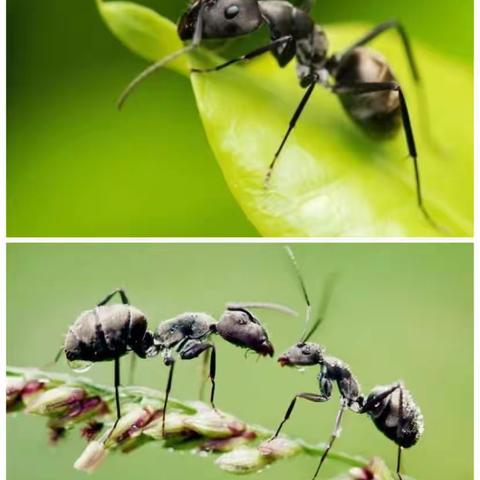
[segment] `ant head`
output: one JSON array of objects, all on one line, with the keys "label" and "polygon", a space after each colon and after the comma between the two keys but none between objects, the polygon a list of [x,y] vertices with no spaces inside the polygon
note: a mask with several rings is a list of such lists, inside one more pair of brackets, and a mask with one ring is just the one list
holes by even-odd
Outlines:
[{"label": "ant head", "polygon": [[256,317],[251,314],[248,310],[241,308],[236,309],[227,309],[223,314],[219,321],[215,326],[216,332],[228,342],[240,347],[250,349],[258,353],[263,356],[273,356],[274,352],[273,346],[269,340],[267,332]]},{"label": "ant head", "polygon": [[280,355],[278,361],[282,367],[285,366],[309,366],[321,363],[323,359],[323,350],[321,346],[315,343],[309,342],[299,342]]},{"label": "ant head", "polygon": [[215,39],[226,38],[244,35],[253,32],[264,22],[259,7],[258,0],[197,0],[181,18],[178,25],[178,34],[182,40],[192,40],[199,13],[203,12],[202,37]]}]

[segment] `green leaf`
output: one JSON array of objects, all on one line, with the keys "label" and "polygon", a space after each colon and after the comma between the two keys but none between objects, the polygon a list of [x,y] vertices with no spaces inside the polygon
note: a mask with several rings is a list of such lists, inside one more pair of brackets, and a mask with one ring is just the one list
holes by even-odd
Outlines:
[{"label": "green leaf", "polygon": [[[164,56],[168,53],[182,48],[182,44],[171,21],[159,15],[150,9],[130,2],[105,2],[101,0],[96,0],[97,7],[103,19],[114,35],[127,47],[137,54],[149,60],[155,60]],[[188,76],[188,62],[186,58],[180,58],[168,65],[170,69]]]},{"label": "green leaf", "polygon": [[[303,91],[298,85],[293,64],[281,70],[269,55],[248,64],[229,68],[216,73],[190,75],[201,117],[211,146],[231,190],[247,216],[264,236],[439,236],[441,232],[431,227],[416,206],[413,172],[402,132],[391,141],[379,141],[368,138],[349,120],[334,95],[318,87],[277,163],[269,189],[264,188],[265,173]],[[414,42],[414,47],[424,84],[420,92],[410,78],[404,54],[396,34],[392,31],[372,43],[390,62],[405,91],[417,140],[424,197],[427,208],[435,219],[451,236],[471,236],[473,229],[473,77],[470,69]],[[148,9],[126,2],[101,2],[97,1],[105,21],[121,41],[146,59],[154,60],[182,47],[174,24]],[[345,48],[369,28],[356,25],[326,27],[333,51]],[[201,67],[216,61],[212,55],[200,52],[190,56],[190,64]],[[431,120],[432,140],[428,136],[419,98],[428,100],[428,116]],[[170,67],[187,76],[185,65],[175,61]]]}]

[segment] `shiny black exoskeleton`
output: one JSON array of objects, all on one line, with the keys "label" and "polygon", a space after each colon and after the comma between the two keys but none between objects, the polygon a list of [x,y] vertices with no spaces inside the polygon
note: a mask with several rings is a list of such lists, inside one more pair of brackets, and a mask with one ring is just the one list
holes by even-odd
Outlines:
[{"label": "shiny black exoskeleton", "polygon": [[423,433],[424,427],[423,417],[419,408],[415,403],[410,393],[400,381],[391,385],[379,386],[375,387],[369,394],[361,408],[360,413],[367,413],[380,431],[391,440],[395,442],[400,448],[408,448],[416,444]]},{"label": "shiny black exoskeleton", "polygon": [[[128,353],[132,352],[142,358],[154,355],[153,342],[153,335],[148,329],[147,319],[141,311],[129,304],[128,298],[122,289],[117,289],[100,302],[94,308],[81,313],[69,329],[66,335],[63,350],[68,361],[74,368],[76,363],[92,363],[106,361],[114,361],[114,379],[116,410],[116,422],[110,431],[113,431],[121,416],[119,396],[120,376],[120,358]],[[106,305],[116,294],[120,296],[122,303]]]},{"label": "shiny black exoskeleton", "polygon": [[273,356],[274,349],[266,331],[259,320],[250,312],[250,308],[267,308],[279,310],[285,313],[294,314],[291,310],[283,306],[266,303],[250,303],[248,304],[227,304],[226,309],[220,318],[218,322],[207,313],[184,313],[161,323],[154,333],[154,348],[163,358],[165,365],[170,366],[163,411],[163,429],[165,424],[165,416],[168,400],[172,385],[173,373],[175,362],[177,356],[182,360],[188,360],[196,358],[205,352],[205,361],[208,361],[208,352],[210,352],[210,361],[209,376],[211,383],[210,404],[215,408],[214,398],[215,394],[216,354],[215,344],[209,340],[212,335],[218,335],[229,343],[242,348],[253,351],[263,356]]},{"label": "shiny black exoskeleton", "polygon": [[[398,444],[397,471],[398,478],[402,480],[400,472],[402,448],[407,448],[416,444],[423,432],[423,418],[419,409],[413,401],[411,395],[400,382],[385,386],[376,386],[365,399],[361,392],[360,384],[354,376],[349,366],[339,359],[325,355],[324,346],[308,341],[324,318],[329,304],[334,283],[333,279],[327,283],[321,304],[321,308],[316,320],[310,328],[303,333],[300,341],[279,356],[278,361],[281,366],[300,367],[319,365],[320,369],[318,377],[319,387],[319,393],[302,393],[295,395],[273,437],[278,436],[285,422],[289,419],[298,398],[316,402],[324,402],[330,400],[333,388],[336,384],[340,397],[340,404],[331,438],[321,457],[313,478],[317,477],[321,467],[340,432],[342,418],[346,409],[362,414],[368,414],[378,429],[388,438]],[[310,300],[296,260],[291,249],[287,248],[288,253],[294,266],[307,305],[306,328],[310,322]]]},{"label": "shiny black exoskeleton", "polygon": [[118,101],[121,106],[131,91],[147,76],[179,56],[198,47],[203,39],[221,39],[237,37],[249,34],[265,25],[270,33],[271,42],[245,54],[209,69],[193,69],[197,74],[221,70],[235,63],[246,61],[268,52],[272,52],[281,68],[295,59],[299,83],[306,91],[291,119],[287,130],[267,170],[265,182],[269,182],[275,164],[291,132],[295,126],[317,84],[321,85],[337,95],[349,117],[366,132],[379,138],[390,138],[403,126],[409,154],[413,161],[418,206],[429,223],[438,228],[423,204],[416,145],[404,93],[387,62],[381,55],[363,47],[388,29],[396,29],[400,36],[414,80],[420,81],[418,70],[408,38],[402,25],[396,21],[388,21],[377,26],[342,52],[330,54],[327,36],[323,28],[315,23],[310,14],[313,1],[307,1],[301,9],[284,0],[195,0],[178,22],[178,34],[183,41],[191,41],[190,45],[160,60],[141,73],[127,88]]}]

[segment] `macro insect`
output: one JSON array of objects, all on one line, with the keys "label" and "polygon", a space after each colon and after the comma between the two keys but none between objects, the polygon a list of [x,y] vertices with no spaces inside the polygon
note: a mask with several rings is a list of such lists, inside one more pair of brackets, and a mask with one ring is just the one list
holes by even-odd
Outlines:
[{"label": "macro insect", "polygon": [[[153,334],[148,330],[147,319],[142,312],[130,304],[124,290],[118,288],[107,296],[92,309],[82,312],[68,329],[63,348],[59,353],[63,351],[71,367],[79,371],[84,370],[95,362],[114,361],[114,380],[116,419],[110,433],[114,430],[121,417],[121,412],[119,395],[120,379],[120,358],[131,352],[143,359],[154,355],[153,342]],[[121,303],[117,304],[108,304],[116,294],[120,295]]]},{"label": "macro insect", "polygon": [[295,395],[289,405],[283,418],[271,440],[277,437],[286,421],[290,418],[298,398],[316,402],[325,402],[331,399],[333,387],[336,383],[340,396],[340,405],[330,439],[321,457],[313,478],[316,478],[334,443],[340,434],[343,415],[347,409],[360,414],[368,414],[378,429],[398,446],[397,466],[396,473],[401,480],[401,449],[410,447],[417,443],[423,432],[423,418],[411,395],[401,382],[373,388],[366,399],[362,395],[359,382],[353,375],[349,366],[341,360],[327,355],[324,347],[319,344],[308,341],[324,319],[332,295],[335,277],[331,278],[324,291],[320,310],[315,321],[310,328],[311,305],[308,293],[292,250],[287,247],[287,251],[294,266],[297,278],[300,284],[306,305],[306,319],[304,332],[297,343],[279,356],[278,361],[281,366],[320,366],[318,378],[320,393],[310,393],[306,392]]},{"label": "macro insect", "polygon": [[391,138],[402,126],[407,146],[413,165],[417,204],[426,220],[434,227],[439,229],[424,205],[416,144],[406,100],[403,91],[387,61],[378,53],[363,47],[387,30],[395,29],[399,34],[414,81],[420,82],[419,72],[406,31],[400,23],[394,20],[381,23],[340,53],[329,54],[327,35],[321,26],[315,23],[310,14],[314,1],[305,1],[302,7],[296,7],[284,0],[195,0],[177,23],[178,34],[181,40],[191,42],[187,46],[161,59],[147,68],[130,83],[119,99],[118,106],[122,106],[128,96],[146,77],[181,55],[191,52],[199,46],[204,39],[225,39],[248,35],[263,26],[269,28],[270,42],[243,55],[208,69],[192,69],[193,73],[205,73],[218,71],[237,63],[247,61],[271,51],[282,69],[295,58],[297,75],[300,86],[306,90],[291,118],[287,129],[268,167],[265,177],[265,185],[269,183],[275,165],[292,131],[296,125],[316,86],[320,85],[337,96],[349,117],[366,133],[379,139]]},{"label": "macro insect", "polygon": [[424,423],[423,416],[419,408],[415,403],[410,393],[400,381],[389,385],[374,387],[365,400],[359,412],[368,414],[378,429],[388,438],[397,444],[398,450],[397,456],[396,473],[399,479],[403,480],[401,473],[401,456],[403,448],[409,448],[416,444],[422,436],[424,429]]},{"label": "macro insect", "polygon": [[342,418],[347,408],[359,413],[362,406],[362,397],[359,383],[352,373],[349,366],[341,360],[327,355],[324,347],[319,344],[308,341],[318,328],[325,316],[331,299],[336,278],[332,276],[327,283],[323,293],[319,312],[314,323],[310,326],[311,308],[310,299],[298,265],[291,249],[287,247],[287,252],[294,266],[296,274],[300,284],[306,305],[305,328],[298,342],[279,356],[278,361],[282,367],[287,366],[293,367],[320,366],[320,372],[317,378],[319,383],[319,393],[303,392],[295,395],[291,401],[281,422],[270,441],[279,435],[283,426],[290,417],[299,398],[314,402],[325,402],[331,399],[334,383],[337,387],[340,395],[340,405],[333,430],[328,444],[321,457],[313,478],[317,476],[335,440],[339,436]]},{"label": "macro insect", "polygon": [[216,350],[214,343],[210,340],[213,335],[218,335],[229,343],[244,349],[253,351],[262,356],[273,356],[274,348],[265,329],[258,318],[252,314],[250,310],[256,308],[264,308],[279,311],[291,315],[297,314],[285,306],[269,303],[249,302],[251,303],[228,303],[225,310],[218,321],[206,313],[183,313],[171,319],[163,321],[154,332],[154,346],[156,353],[161,355],[165,365],[169,367],[169,371],[164,402],[162,426],[164,432],[168,399],[171,391],[174,367],[177,356],[182,360],[190,360],[196,358],[205,353],[204,360],[208,361],[208,353],[210,352],[209,378],[211,383],[210,402],[212,408],[216,410],[215,404]]},{"label": "macro insect", "polygon": [[[63,347],[57,356],[64,352],[70,366],[78,371],[84,370],[94,363],[104,361],[114,361],[114,381],[116,412],[116,420],[110,432],[114,430],[121,416],[119,395],[120,377],[120,358],[131,352],[143,359],[161,355],[165,365],[170,366],[167,383],[162,419],[162,430],[164,434],[167,405],[172,385],[174,367],[177,356],[183,360],[190,360],[198,357],[203,353],[211,352],[209,375],[211,385],[210,404],[216,409],[214,401],[216,368],[216,354],[215,345],[209,340],[212,335],[217,334],[229,343],[265,356],[273,356],[274,349],[266,331],[258,318],[251,313],[250,309],[261,308],[275,310],[291,315],[297,315],[294,311],[281,305],[263,302],[229,303],[218,322],[207,313],[185,313],[168,320],[163,321],[153,333],[148,330],[147,320],[144,314],[130,304],[124,290],[118,289],[110,294],[92,309],[82,312],[68,330]],[[117,293],[120,297],[121,304],[108,304]]]}]

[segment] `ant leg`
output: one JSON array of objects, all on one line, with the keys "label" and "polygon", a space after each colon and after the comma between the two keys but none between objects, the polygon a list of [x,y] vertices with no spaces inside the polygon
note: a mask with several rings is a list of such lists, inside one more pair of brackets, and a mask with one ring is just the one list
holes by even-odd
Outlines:
[{"label": "ant leg", "polygon": [[121,417],[121,413],[119,393],[120,379],[120,358],[117,356],[114,360],[114,383],[115,395],[116,415],[116,419],[112,427],[103,442],[105,444],[114,431]]},{"label": "ant leg", "polygon": [[399,480],[403,480],[403,478],[400,472],[401,466],[401,459],[402,447],[400,446],[398,446],[397,462],[396,473],[399,479]]},{"label": "ant leg", "polygon": [[203,69],[191,69],[191,73],[208,73],[218,71],[236,63],[250,60],[263,54],[271,51],[275,47],[284,43],[286,43],[292,40],[292,35],[287,35],[274,40],[268,44],[260,47],[248,53],[236,58],[230,60],[222,64],[218,65],[214,67]]},{"label": "ant leg", "polygon": [[206,349],[202,358],[201,375],[201,379],[199,391],[199,397],[202,402],[204,398],[206,380],[207,378],[207,369],[209,364],[210,356],[210,351],[208,348],[207,351]]},{"label": "ant leg", "polygon": [[[403,411],[404,409],[403,394],[403,389],[400,388],[399,395],[399,412],[398,414],[399,420],[397,428],[400,432],[402,428]],[[401,456],[402,448],[399,444],[398,448],[397,465],[396,473],[399,479],[399,480],[403,480],[403,478],[400,472],[401,466]]]},{"label": "ant leg", "polygon": [[322,455],[318,466],[312,479],[315,480],[319,472],[321,467],[327,456],[333,444],[340,434],[341,428],[340,428],[343,415],[346,408],[346,402],[342,399],[340,408],[337,414],[336,420],[333,432],[332,432],[330,440]]},{"label": "ant leg", "polygon": [[118,293],[120,297],[123,304],[129,305],[129,302],[124,290],[122,289],[117,289],[105,297],[102,301],[97,304],[97,306],[102,306],[106,304]]},{"label": "ant leg", "polygon": [[289,418],[295,406],[297,398],[300,398],[314,402],[324,402],[330,399],[328,396],[311,393],[301,393],[296,395],[292,400],[287,410],[283,419],[279,425],[275,433],[268,441],[272,441],[274,439],[279,435],[281,430],[283,426]]},{"label": "ant leg", "polygon": [[214,401],[215,391],[216,383],[215,385],[216,369],[216,350],[214,344],[209,342],[203,342],[192,340],[183,346],[182,350],[179,352],[181,358],[187,360],[191,359],[196,358],[202,353],[207,350],[211,350],[210,359],[209,376],[211,383],[210,403],[213,409],[217,411]]},{"label": "ant leg", "polygon": [[217,410],[214,400],[215,394],[215,389],[216,385],[215,381],[216,373],[216,351],[215,346],[211,343],[210,368],[209,373],[209,377],[211,382],[211,386],[210,403],[212,407],[216,412]]},{"label": "ant leg", "polygon": [[165,422],[167,406],[168,400],[172,385],[173,374],[175,362],[172,358],[171,360],[169,372],[165,394],[163,409],[162,414],[162,437],[165,437]]},{"label": "ant leg", "polygon": [[399,98],[402,122],[409,154],[413,162],[416,190],[417,204],[423,215],[429,224],[438,231],[443,231],[430,215],[423,203],[423,199],[420,178],[420,172],[418,163],[416,145],[407,105],[403,92],[400,86],[397,82],[369,82],[365,83],[360,83],[349,85],[337,85],[333,87],[332,91],[337,94],[361,94],[384,91],[394,91],[398,92]]},{"label": "ant leg", "polygon": [[148,67],[132,80],[122,93],[117,101],[117,106],[120,110],[129,96],[138,86],[141,83],[149,76],[158,70],[162,68],[184,54],[190,53],[198,47],[202,40],[203,34],[203,14],[205,7],[205,3],[202,3],[199,10],[195,26],[195,28],[191,44],[162,58]]},{"label": "ant leg", "polygon": [[410,42],[405,29],[402,24],[395,20],[391,20],[384,22],[375,27],[356,42],[340,54],[340,65],[343,58],[346,58],[353,50],[368,43],[384,32],[391,29],[396,29],[399,35],[405,51],[411,72],[412,76],[416,82],[420,82],[420,75]]},{"label": "ant leg", "polygon": [[291,132],[294,128],[310,97],[315,87],[316,83],[315,79],[312,79],[312,83],[308,86],[306,91],[295,111],[289,123],[288,128],[276,153],[275,154],[273,159],[268,168],[267,173],[265,179],[265,185],[268,185],[273,169],[282,150]]}]

